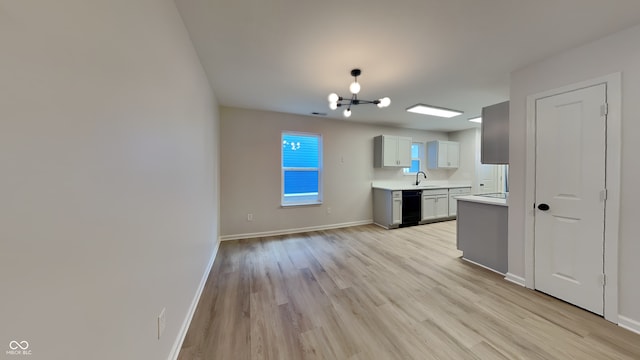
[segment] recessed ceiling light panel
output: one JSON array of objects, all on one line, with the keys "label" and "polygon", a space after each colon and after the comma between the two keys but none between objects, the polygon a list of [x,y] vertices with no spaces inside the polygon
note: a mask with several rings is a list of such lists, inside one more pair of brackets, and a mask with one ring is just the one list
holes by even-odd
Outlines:
[{"label": "recessed ceiling light panel", "polygon": [[421,104],[417,104],[406,109],[406,111],[420,114],[448,118],[454,117],[463,114],[463,112],[455,110],[444,108],[427,105]]},{"label": "recessed ceiling light panel", "polygon": [[468,121],[478,123],[482,123],[482,117],[480,116],[476,116],[478,117],[469,118]]}]

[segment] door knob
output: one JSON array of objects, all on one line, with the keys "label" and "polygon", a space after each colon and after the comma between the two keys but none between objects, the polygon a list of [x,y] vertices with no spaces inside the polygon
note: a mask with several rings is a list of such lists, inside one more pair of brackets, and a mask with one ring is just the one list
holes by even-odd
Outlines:
[{"label": "door knob", "polygon": [[539,203],[538,208],[539,210],[546,211],[550,209],[549,205],[544,203],[540,204]]}]

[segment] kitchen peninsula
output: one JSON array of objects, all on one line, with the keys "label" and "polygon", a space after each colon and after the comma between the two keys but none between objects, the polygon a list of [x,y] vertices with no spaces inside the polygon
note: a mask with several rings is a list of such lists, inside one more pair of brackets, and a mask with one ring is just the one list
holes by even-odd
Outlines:
[{"label": "kitchen peninsula", "polygon": [[457,198],[458,203],[457,226],[457,248],[463,252],[463,259],[503,274],[507,272],[507,259],[508,203],[508,193],[487,194],[462,196]]}]

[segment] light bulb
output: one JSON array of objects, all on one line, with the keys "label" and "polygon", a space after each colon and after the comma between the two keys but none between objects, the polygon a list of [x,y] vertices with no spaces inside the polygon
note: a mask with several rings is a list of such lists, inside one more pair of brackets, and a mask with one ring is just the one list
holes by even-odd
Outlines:
[{"label": "light bulb", "polygon": [[354,82],[350,84],[349,88],[351,93],[354,94],[358,94],[360,90],[360,85],[358,82],[354,81]]},{"label": "light bulb", "polygon": [[330,102],[329,104],[329,108],[332,110],[336,110],[337,108],[337,102]]},{"label": "light bulb", "polygon": [[344,117],[348,118],[349,117],[351,116],[351,110],[349,109],[345,109],[343,113]]},{"label": "light bulb", "polygon": [[379,99],[379,103],[377,104],[379,108],[388,107],[390,105],[390,101],[391,102],[389,97],[384,97],[386,98]]},{"label": "light bulb", "polygon": [[335,93],[331,93],[328,97],[328,101],[331,103],[337,103],[338,99],[339,101],[339,96]]}]

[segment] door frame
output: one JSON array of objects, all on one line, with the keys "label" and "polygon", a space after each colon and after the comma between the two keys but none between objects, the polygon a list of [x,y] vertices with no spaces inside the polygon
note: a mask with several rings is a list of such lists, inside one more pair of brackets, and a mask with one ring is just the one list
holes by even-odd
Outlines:
[{"label": "door frame", "polygon": [[614,73],[608,75],[527,96],[526,119],[526,155],[525,178],[525,206],[529,207],[525,213],[525,234],[524,249],[525,271],[525,287],[535,290],[535,261],[534,257],[535,241],[535,211],[533,206],[535,202],[536,136],[536,100],[580,89],[602,84],[606,84],[606,99],[608,106],[606,133],[606,156],[605,177],[607,192],[607,199],[605,207],[604,260],[604,269],[606,276],[606,283],[604,287],[604,319],[618,324],[618,269],[619,255],[618,250],[619,232],[620,196],[621,149],[621,118],[622,104],[621,73]]}]

